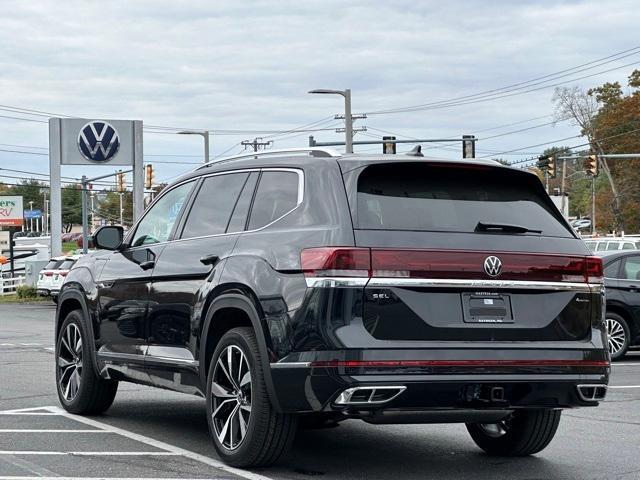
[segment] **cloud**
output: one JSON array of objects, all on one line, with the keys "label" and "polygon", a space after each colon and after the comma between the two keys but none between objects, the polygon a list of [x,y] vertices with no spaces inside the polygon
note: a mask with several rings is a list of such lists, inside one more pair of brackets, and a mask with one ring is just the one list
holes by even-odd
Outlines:
[{"label": "cloud", "polygon": [[[368,111],[432,102],[511,84],[577,65],[634,46],[639,16],[634,1],[619,1],[613,9],[598,1],[492,1],[424,2],[406,1],[247,1],[239,2],[197,1],[25,2],[5,1],[0,24],[0,103],[88,117],[144,119],[145,124],[217,129],[282,129],[304,124],[342,111],[340,98],[305,94],[311,88],[352,88],[355,111]],[[421,138],[455,135],[552,113],[551,89],[522,96],[452,108],[369,118],[356,123]],[[577,129],[567,126],[548,127],[480,142],[477,147],[495,151],[507,150],[572,135]],[[47,145],[46,124],[19,122],[0,118],[0,144]],[[197,138],[148,133],[145,137],[145,153],[198,155],[202,148]],[[0,153],[0,166],[18,164],[46,172],[46,159]],[[213,137],[214,155],[251,135]],[[623,80],[632,68],[577,82],[587,86],[610,80]],[[276,142],[275,147],[305,145],[307,134]],[[176,175],[185,166],[161,165],[157,178]],[[317,139],[340,139],[330,132],[318,132]],[[443,149],[436,154],[446,156],[457,154]]]}]

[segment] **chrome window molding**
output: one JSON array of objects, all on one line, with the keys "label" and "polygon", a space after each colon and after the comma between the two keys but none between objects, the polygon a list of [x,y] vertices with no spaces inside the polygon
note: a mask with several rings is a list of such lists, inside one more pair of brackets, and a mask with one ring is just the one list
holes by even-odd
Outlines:
[{"label": "chrome window molding", "polygon": [[193,237],[181,238],[172,239],[157,243],[132,247],[127,247],[130,249],[145,248],[153,246],[190,240],[206,238],[210,238],[258,232],[269,227],[290,214],[298,208],[304,202],[305,180],[304,171],[296,168],[272,167],[267,167],[263,168],[256,168],[232,170],[221,172],[214,172],[187,179],[172,186],[155,199],[142,216],[127,235],[126,242],[135,234],[139,224],[159,199],[172,190],[186,183],[210,177],[238,173],[245,173],[269,171],[277,171],[292,172],[298,174],[298,187],[297,202],[296,206],[271,222],[257,229],[231,232]]}]

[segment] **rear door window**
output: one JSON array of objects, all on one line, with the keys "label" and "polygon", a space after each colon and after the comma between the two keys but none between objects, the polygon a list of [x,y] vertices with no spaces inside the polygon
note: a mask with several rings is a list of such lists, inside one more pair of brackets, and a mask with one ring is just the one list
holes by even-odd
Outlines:
[{"label": "rear door window", "polygon": [[280,218],[292,210],[298,205],[299,191],[299,177],[296,172],[284,171],[265,171],[262,172],[251,211],[248,229],[251,230],[261,228],[271,223]]},{"label": "rear door window", "polygon": [[366,168],[359,176],[357,199],[357,224],[360,229],[428,231],[463,232],[474,232],[478,223],[522,226],[534,230],[541,230],[543,236],[573,237],[569,227],[563,224],[559,213],[555,211],[533,179],[507,170],[476,168],[459,168],[409,162],[403,163],[373,165]]},{"label": "rear door window", "polygon": [[618,276],[620,265],[620,260],[617,260],[607,265],[604,269],[604,276],[607,278],[618,278],[619,274]]},{"label": "rear door window", "polygon": [[619,242],[615,242],[609,241],[606,248],[607,251],[618,250],[620,245]]},{"label": "rear door window", "polygon": [[228,223],[241,191],[249,174],[245,173],[235,173],[212,176],[205,178],[196,196],[185,224],[181,238],[191,238],[225,233]]},{"label": "rear door window", "polygon": [[635,244],[631,242],[624,242],[622,246],[622,249],[625,250],[631,250],[635,249]]},{"label": "rear door window", "polygon": [[640,280],[640,256],[631,256],[626,258],[622,274],[622,278],[626,280]]}]

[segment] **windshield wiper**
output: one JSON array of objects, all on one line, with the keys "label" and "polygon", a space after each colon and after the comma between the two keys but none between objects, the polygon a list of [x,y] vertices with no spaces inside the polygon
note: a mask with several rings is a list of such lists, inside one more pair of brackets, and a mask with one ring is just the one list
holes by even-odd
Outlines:
[{"label": "windshield wiper", "polygon": [[522,233],[536,233],[541,234],[543,230],[532,229],[522,226],[518,225],[508,224],[490,223],[478,222],[475,228],[475,232],[493,232]]}]

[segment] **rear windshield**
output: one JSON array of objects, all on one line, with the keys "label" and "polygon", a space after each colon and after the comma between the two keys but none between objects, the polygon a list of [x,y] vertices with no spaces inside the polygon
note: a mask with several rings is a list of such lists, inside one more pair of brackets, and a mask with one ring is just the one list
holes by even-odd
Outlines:
[{"label": "rear windshield", "polygon": [[359,175],[357,201],[357,226],[362,229],[463,232],[474,232],[479,222],[487,224],[517,225],[533,230],[540,230],[544,236],[572,237],[571,232],[559,220],[559,215],[547,202],[533,179],[507,170],[476,168],[456,168],[414,163],[396,163],[369,166]]},{"label": "rear windshield", "polygon": [[60,260],[50,260],[48,264],[43,268],[46,270],[50,270],[55,269],[64,261]]},{"label": "rear windshield", "polygon": [[63,270],[70,270],[73,265],[75,264],[75,260],[66,260],[56,269]]}]

